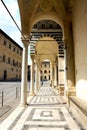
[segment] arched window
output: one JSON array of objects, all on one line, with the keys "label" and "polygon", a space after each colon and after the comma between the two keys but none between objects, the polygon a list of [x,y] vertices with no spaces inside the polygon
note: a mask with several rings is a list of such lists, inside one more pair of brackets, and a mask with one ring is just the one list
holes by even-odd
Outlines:
[{"label": "arched window", "polygon": [[3,62],[5,62],[6,58],[5,54],[4,56],[3,54]]},{"label": "arched window", "polygon": [[4,40],[4,44],[6,47],[6,40]]},{"label": "arched window", "polygon": [[44,73],[47,73],[47,70],[44,70]]},{"label": "arched window", "polygon": [[3,79],[6,80],[7,78],[7,70],[4,70],[4,72]]},{"label": "arched window", "polygon": [[41,69],[41,73],[42,75],[42,71]]},{"label": "arched window", "polygon": [[15,66],[15,60],[13,58],[13,66]]},{"label": "arched window", "polygon": [[10,64],[10,56],[8,59],[8,64]]}]

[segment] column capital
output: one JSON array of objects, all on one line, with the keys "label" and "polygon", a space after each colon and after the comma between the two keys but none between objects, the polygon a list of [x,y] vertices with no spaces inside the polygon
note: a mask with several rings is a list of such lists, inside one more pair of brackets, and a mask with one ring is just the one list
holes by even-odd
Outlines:
[{"label": "column capital", "polygon": [[29,36],[25,36],[23,37],[22,35],[21,40],[23,44],[25,48],[26,47],[29,45]]}]

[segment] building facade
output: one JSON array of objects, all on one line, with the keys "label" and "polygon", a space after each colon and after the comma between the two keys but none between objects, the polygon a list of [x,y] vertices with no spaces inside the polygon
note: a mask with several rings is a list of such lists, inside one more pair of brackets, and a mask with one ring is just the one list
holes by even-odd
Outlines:
[{"label": "building facade", "polygon": [[8,80],[21,80],[21,72],[22,56],[22,48],[13,40],[4,32],[0,29],[0,80],[5,80],[3,81]]},{"label": "building facade", "polygon": [[40,74],[40,79],[43,81],[49,81],[50,79],[50,62],[49,61],[45,61],[43,62],[42,62]]}]

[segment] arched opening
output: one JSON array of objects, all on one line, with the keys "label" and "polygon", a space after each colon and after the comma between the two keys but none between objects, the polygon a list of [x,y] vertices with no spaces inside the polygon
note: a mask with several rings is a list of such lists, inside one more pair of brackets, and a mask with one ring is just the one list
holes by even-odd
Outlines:
[{"label": "arched opening", "polygon": [[4,72],[3,79],[6,80],[7,80],[7,70],[4,70]]}]

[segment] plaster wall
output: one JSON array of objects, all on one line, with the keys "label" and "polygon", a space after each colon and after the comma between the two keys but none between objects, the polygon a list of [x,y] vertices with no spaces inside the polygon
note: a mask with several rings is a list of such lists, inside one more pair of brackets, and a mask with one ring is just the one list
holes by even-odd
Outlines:
[{"label": "plaster wall", "polygon": [[76,95],[81,98],[87,101],[87,0],[76,0],[75,2],[73,16],[73,29],[74,39],[75,55],[75,67],[76,83]]}]

